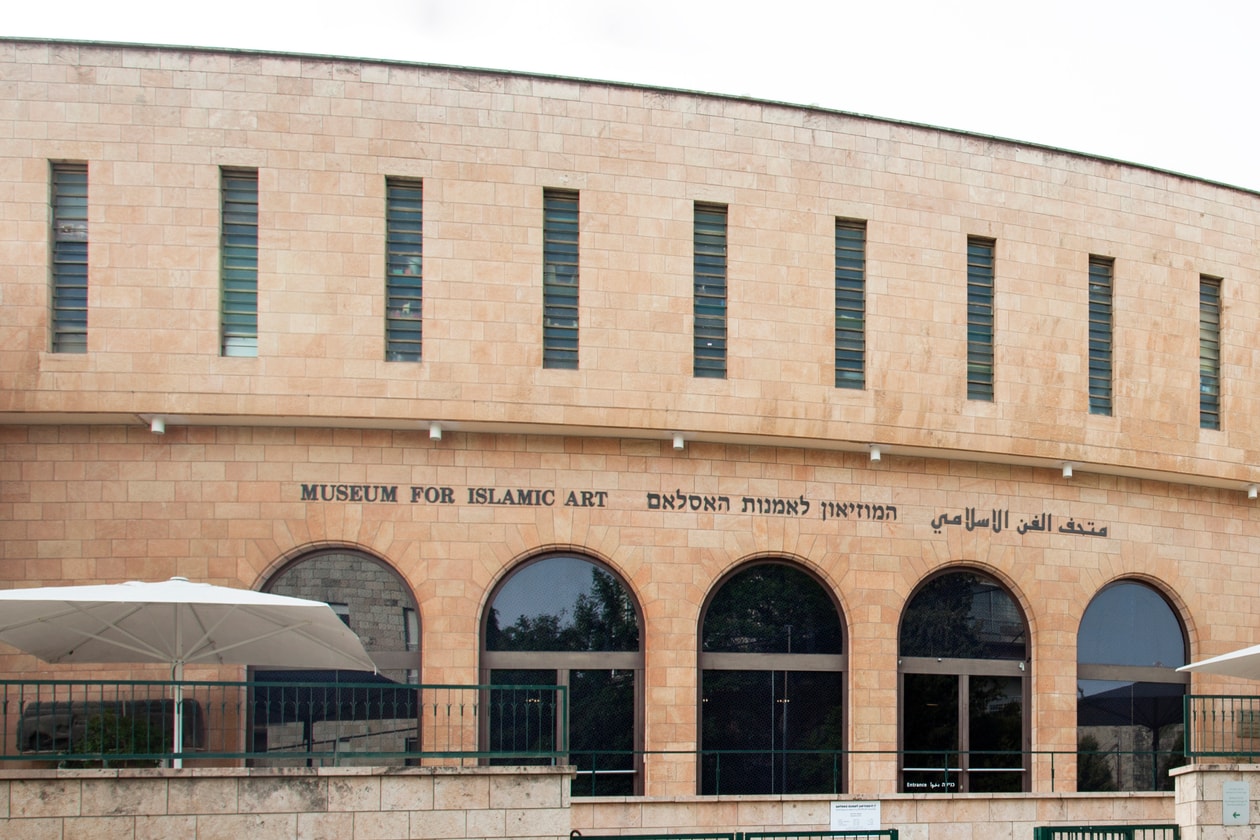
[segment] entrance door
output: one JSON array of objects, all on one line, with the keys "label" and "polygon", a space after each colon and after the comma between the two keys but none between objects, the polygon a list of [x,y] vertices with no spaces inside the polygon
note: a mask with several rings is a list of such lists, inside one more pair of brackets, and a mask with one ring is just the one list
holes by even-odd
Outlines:
[{"label": "entrance door", "polygon": [[704,741],[702,791],[730,794],[836,793],[843,731],[839,702],[842,696],[842,674],[834,672],[769,670],[764,671],[706,670],[702,675]]},{"label": "entrance door", "polygon": [[984,675],[932,674],[907,673],[903,678],[903,790],[907,792],[1010,792],[1023,790],[1022,722],[1024,702],[1019,678]]}]

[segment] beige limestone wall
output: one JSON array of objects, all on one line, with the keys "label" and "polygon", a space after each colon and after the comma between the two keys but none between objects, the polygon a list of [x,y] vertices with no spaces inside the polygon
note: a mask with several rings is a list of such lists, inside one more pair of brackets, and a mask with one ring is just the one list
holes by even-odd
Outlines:
[{"label": "beige limestone wall", "polygon": [[897,830],[899,840],[1028,840],[1037,826],[1063,825],[1086,826],[1174,823],[1172,794],[1135,793],[1119,795],[1074,794],[1058,795],[969,795],[965,797],[898,795],[864,799],[859,797],[754,797],[682,798],[671,800],[574,800],[571,809],[573,827],[587,835],[609,835],[662,832],[761,831],[805,832],[830,829],[831,802],[878,803],[880,828]]},{"label": "beige limestone wall", "polygon": [[567,838],[573,828],[588,835],[603,834],[767,830],[790,831],[827,830],[832,802],[878,802],[881,828],[896,828],[905,840],[941,838],[1021,840],[1037,826],[1172,823],[1172,794],[1082,795],[1013,795],[953,797],[891,796],[869,799],[850,797],[747,797],[569,800],[567,770],[542,768],[410,769],[383,772],[378,768],[291,770],[144,770],[0,771],[0,839],[43,840],[78,837],[162,840],[172,837],[266,840],[426,840],[430,838]]},{"label": "beige limestone wall", "polygon": [[[7,40],[0,43],[0,264],[7,266],[0,317],[0,414],[76,416],[162,414],[199,424],[281,417],[332,425],[404,426],[428,418],[480,428],[617,430],[855,449],[874,441],[920,454],[1075,462],[1109,472],[1139,470],[1238,488],[1258,478],[1260,386],[1251,339],[1260,324],[1256,195],[1188,178],[1027,145],[813,109],[626,86],[360,60]],[[86,160],[90,184],[90,335],[87,355],[48,354],[48,163]],[[218,185],[221,166],[258,167],[260,188],[259,358],[221,358],[218,347]],[[388,175],[424,179],[424,363],[384,362],[384,183]],[[541,200],[547,186],[581,191],[581,370],[541,369]],[[696,200],[729,204],[729,377],[715,382],[691,377],[692,207]],[[867,221],[868,387],[854,392],[832,386],[835,218]],[[996,239],[996,396],[992,404],[965,399],[965,245],[972,235]],[[1087,410],[1087,264],[1091,253],[1115,259],[1115,414],[1095,417]],[[1203,431],[1198,422],[1198,282],[1201,274],[1223,278],[1222,431]]]},{"label": "beige limestone wall", "polygon": [[[1147,581],[1166,596],[1188,629],[1193,659],[1248,644],[1259,609],[1251,547],[1260,533],[1260,513],[1236,493],[1083,474],[1065,482],[1055,471],[890,456],[878,463],[853,453],[692,443],[680,453],[664,442],[450,433],[434,442],[423,432],[172,426],[163,436],[124,426],[0,426],[0,579],[6,586],[181,576],[257,588],[285,563],[307,550],[337,546],[366,551],[393,566],[415,595],[422,631],[421,682],[478,683],[481,621],[493,588],[518,562],[559,547],[600,560],[624,578],[643,615],[646,793],[676,796],[695,792],[698,622],[703,604],[724,574],[752,558],[784,557],[814,572],[837,600],[846,632],[848,748],[875,753],[853,758],[847,770],[850,793],[883,794],[896,790],[898,733],[897,627],[907,600],[924,578],[943,568],[965,566],[993,574],[1006,584],[1029,620],[1030,746],[1035,751],[1032,790],[1071,790],[1076,739],[1076,633],[1086,606],[1104,585],[1119,578]],[[398,487],[397,502],[302,501],[304,484],[343,483]],[[555,490],[552,506],[493,506],[468,503],[470,487],[535,487]],[[1018,523],[1044,512],[1107,526],[1107,536],[1018,531]],[[941,511],[1006,510],[1010,524],[1003,531],[932,526]],[[651,500],[679,494],[729,499],[721,511],[663,510]],[[12,676],[64,676],[67,672],[12,653],[0,656],[0,668]],[[744,499],[805,499],[809,514],[778,515],[747,508]],[[450,486],[452,504],[412,503],[409,487]],[[563,505],[573,491],[604,492],[601,507]],[[883,505],[884,519],[826,504]],[[1229,688],[1223,681],[1195,678],[1198,692]],[[160,676],[138,668],[114,675]]]},{"label": "beige limestone wall", "polygon": [[[1255,642],[1258,510],[1242,489],[1258,478],[1260,385],[1252,339],[1260,323],[1258,195],[1178,176],[1028,145],[805,108],[634,87],[382,62],[173,49],[0,40],[0,583],[30,585],[173,576],[254,587],[302,551],[333,546],[368,551],[394,567],[413,590],[422,621],[422,681],[472,683],[480,678],[478,625],[491,588],[519,561],[551,549],[580,550],[625,577],[644,614],[646,787],[649,795],[692,793],[694,785],[696,748],[697,616],[718,578],[743,561],[782,556],[814,571],[836,596],[846,625],[848,746],[877,753],[848,767],[851,792],[880,795],[896,788],[898,619],[911,591],[937,569],[962,564],[998,576],[1024,609],[1030,627],[1032,789],[1065,783],[1075,748],[1076,630],[1089,599],[1116,578],[1142,579],[1163,591],[1186,626],[1194,659]],[[88,353],[48,353],[49,164],[59,160],[89,163],[90,276]],[[219,356],[219,173],[224,165],[260,170],[259,356],[251,360]],[[384,183],[388,176],[424,179],[425,346],[422,364],[384,362]],[[551,186],[581,191],[581,369],[541,368],[541,199]],[[729,378],[709,381],[691,376],[692,208],[696,200],[729,204]],[[833,387],[835,219],[867,222],[867,389]],[[996,239],[996,391],[993,403],[966,400],[965,244],[973,234]],[[1115,414],[1088,413],[1088,261],[1091,254],[1115,259]],[[1198,424],[1198,283],[1201,274],[1223,278],[1221,431]],[[606,493],[595,506],[493,507],[468,501],[473,487]],[[301,501],[303,484],[399,486],[396,503]],[[1106,523],[1107,536],[1016,532],[1018,520],[1042,514]],[[1012,524],[1003,532],[930,526],[940,511],[1007,510]],[[727,498],[722,511],[653,509],[651,496]],[[745,510],[742,499],[809,500],[808,513]],[[453,487],[456,502],[412,503],[409,487]],[[2,655],[7,673],[49,675],[29,657]],[[882,506],[883,520],[825,504]],[[164,437],[147,433],[149,414],[168,418]],[[1226,682],[1196,677],[1196,690],[1228,689]],[[440,442],[424,433],[430,419],[446,425]],[[885,446],[879,464],[865,454],[871,441]]]},{"label": "beige limestone wall", "polygon": [[[1226,840],[1254,836],[1260,821],[1260,765],[1223,762],[1198,764],[1172,771],[1176,785],[1176,821],[1181,827],[1181,840]],[[1226,825],[1225,792],[1227,783],[1240,784],[1247,795],[1248,807],[1244,810],[1230,810],[1230,822]],[[1230,805],[1238,806],[1237,794],[1230,796]]]},{"label": "beige limestone wall", "polygon": [[569,773],[564,769],[541,768],[407,769],[383,772],[380,768],[357,769],[239,770],[147,770],[0,771],[0,839],[51,840],[88,837],[151,840],[184,837],[202,840],[332,840],[426,840],[430,838],[566,838],[569,833]]}]

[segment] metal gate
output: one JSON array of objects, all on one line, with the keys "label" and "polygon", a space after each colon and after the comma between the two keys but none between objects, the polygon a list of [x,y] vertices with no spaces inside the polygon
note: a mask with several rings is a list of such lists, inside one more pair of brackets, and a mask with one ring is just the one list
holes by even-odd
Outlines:
[{"label": "metal gate", "polygon": [[[656,840],[824,840],[828,838],[851,838],[851,840],[898,840],[898,829],[885,829],[866,831],[812,831],[794,832],[772,831],[710,833],[668,833],[616,835],[606,835],[584,834],[574,829],[569,836],[575,840]],[[1177,838],[1164,838],[1161,840],[1177,840]]]},{"label": "metal gate", "polygon": [[1109,825],[1107,826],[1051,826],[1034,828],[1034,840],[1180,840],[1179,825]]}]

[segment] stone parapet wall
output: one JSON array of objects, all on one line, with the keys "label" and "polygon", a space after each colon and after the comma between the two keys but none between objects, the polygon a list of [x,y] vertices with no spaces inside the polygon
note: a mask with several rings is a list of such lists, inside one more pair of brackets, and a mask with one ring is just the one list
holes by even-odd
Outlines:
[{"label": "stone parapet wall", "polygon": [[[1260,765],[1222,762],[1218,764],[1193,765],[1171,771],[1176,780],[1176,821],[1181,827],[1181,840],[1227,840],[1256,837],[1260,819]],[[1241,783],[1246,786],[1248,801],[1245,814],[1241,808],[1231,809],[1231,823],[1226,826],[1225,789],[1226,783]],[[1237,804],[1231,795],[1231,805]]]},{"label": "stone parapet wall", "polygon": [[1174,822],[1174,799],[1170,793],[1070,794],[1012,794],[941,796],[912,794],[877,797],[829,796],[763,796],[699,797],[660,799],[577,799],[571,807],[573,828],[589,836],[663,832],[692,833],[739,831],[766,831],[803,832],[829,829],[832,802],[878,803],[880,828],[897,829],[899,840],[935,840],[942,837],[981,840],[1030,840],[1034,827],[1050,825],[1168,824]]},{"label": "stone parapet wall", "polygon": [[148,770],[0,771],[0,840],[58,840],[65,838],[164,840],[177,837],[204,840],[315,840],[319,838],[378,840],[416,838],[564,838],[569,835],[569,771],[565,768],[463,768],[235,770]]},{"label": "stone parapet wall", "polygon": [[320,838],[379,840],[442,838],[567,838],[573,828],[586,834],[677,833],[774,830],[799,831],[828,829],[832,802],[878,802],[881,828],[896,828],[902,840],[952,837],[1003,840],[1030,837],[1035,826],[1171,823],[1207,807],[1199,800],[1186,800],[1199,788],[1179,783],[1177,799],[1167,793],[926,796],[896,795],[873,798],[845,796],[763,796],[570,799],[568,768],[331,768],[275,770],[222,769],[150,770],[0,771],[0,840],[85,837],[148,840],[185,837],[201,840],[313,840]]}]

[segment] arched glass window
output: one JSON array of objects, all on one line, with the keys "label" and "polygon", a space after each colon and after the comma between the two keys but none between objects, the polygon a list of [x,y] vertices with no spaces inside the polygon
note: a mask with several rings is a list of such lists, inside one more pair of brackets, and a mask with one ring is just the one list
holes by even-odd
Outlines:
[{"label": "arched glass window", "polygon": [[383,675],[400,682],[417,682],[419,666],[419,619],[415,600],[396,572],[372,556],[352,550],[326,550],[304,556],[286,566],[265,585],[265,592],[328,602],[358,636]]},{"label": "arched glass window", "polygon": [[1080,791],[1130,791],[1174,789],[1167,771],[1182,761],[1184,731],[1183,702],[1190,676],[1174,670],[1188,662],[1184,627],[1166,599],[1152,587],[1136,581],[1118,581],[1102,589],[1085,609],[1078,636],[1078,755],[1077,786]]},{"label": "arched glass window", "polygon": [[[578,771],[572,787],[573,795],[631,795],[641,792],[640,713],[643,660],[639,611],[626,585],[608,569],[580,556],[559,553],[523,565],[506,578],[494,594],[484,622],[483,661],[491,684],[502,688],[494,690],[486,714],[486,735],[491,750],[545,751],[562,749],[567,734],[568,760]],[[565,686],[568,690],[568,731],[563,732],[565,710],[550,691],[530,691],[529,686]],[[523,763],[516,757],[507,762]]]},{"label": "arched glass window", "polygon": [[1021,791],[1027,789],[1027,632],[1025,618],[1013,598],[996,579],[976,571],[944,573],[924,583],[907,604],[900,631],[902,786],[904,792],[982,792]]},{"label": "arched glass window", "polygon": [[[370,671],[286,670],[254,670],[251,679],[263,684],[253,689],[251,747],[259,753],[271,749],[292,750],[295,744],[304,744],[310,752],[351,738],[355,752],[414,752],[419,736],[414,688],[405,690],[395,684],[418,683],[420,628],[416,602],[400,576],[382,561],[355,550],[337,549],[309,553],[288,564],[265,584],[265,592],[326,602],[358,636],[380,670],[378,674]],[[321,688],[313,684],[347,684],[351,687]]]},{"label": "arched glass window", "polygon": [[834,793],[843,791],[843,628],[837,605],[816,579],[799,568],[780,562],[759,563],[732,574],[716,591],[702,617],[700,666],[701,709],[701,794],[783,794]]}]

